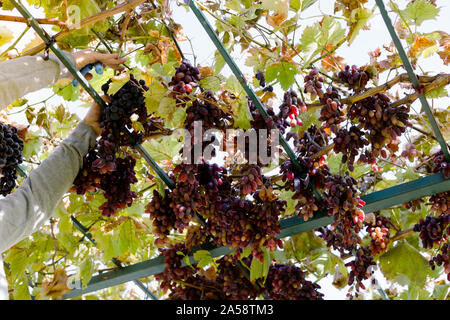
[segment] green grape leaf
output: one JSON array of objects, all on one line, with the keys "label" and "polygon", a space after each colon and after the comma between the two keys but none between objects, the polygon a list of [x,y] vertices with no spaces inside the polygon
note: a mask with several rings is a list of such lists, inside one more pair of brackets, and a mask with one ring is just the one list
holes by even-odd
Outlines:
[{"label": "green grape leaf", "polygon": [[86,288],[91,279],[95,269],[95,265],[91,257],[86,257],[79,266],[79,274],[81,278],[82,282],[82,285],[83,289]]},{"label": "green grape leaf", "polygon": [[266,248],[262,248],[262,249],[264,253],[264,260],[262,264],[258,259],[252,259],[252,262],[250,268],[250,281],[254,283],[257,279],[261,279],[261,278],[265,280],[268,274],[271,262],[270,251]]},{"label": "green grape leaf", "polygon": [[315,235],[313,231],[308,231],[292,236],[293,248],[296,258],[300,260],[304,259],[317,249],[323,249],[324,241],[319,238]]},{"label": "green grape leaf", "polygon": [[119,230],[119,244],[122,252],[128,252],[134,255],[139,248],[140,244],[140,240],[137,234],[136,226],[132,219],[128,219],[120,225]]},{"label": "green grape leaf", "polygon": [[202,268],[212,263],[213,261],[213,259],[210,252],[206,250],[198,250],[193,254],[193,258],[197,261],[198,261],[197,266],[200,268]]},{"label": "green grape leaf", "polygon": [[429,266],[427,261],[420,253],[420,252],[405,241],[401,241],[396,245],[387,251],[379,257],[379,265],[383,273],[386,278],[402,285],[416,285],[421,286],[424,284],[429,272]]},{"label": "green grape leaf", "polygon": [[403,17],[408,20],[419,26],[426,20],[434,19],[438,16],[440,9],[434,6],[433,4],[426,0],[417,0],[413,2],[411,1],[404,10],[401,11]]},{"label": "green grape leaf", "polygon": [[158,81],[153,81],[149,86],[149,90],[144,94],[145,98],[145,102],[149,113],[155,113],[157,112],[163,98],[167,96],[167,94],[168,90],[164,87],[162,83]]},{"label": "green grape leaf", "polygon": [[10,42],[14,37],[12,31],[6,27],[2,26],[0,26],[0,47]]},{"label": "green grape leaf", "polygon": [[299,71],[296,65],[288,62],[277,62],[271,65],[266,68],[266,81],[271,82],[277,80],[280,84],[283,90],[288,90],[292,84],[294,84],[295,80],[295,76]]},{"label": "green grape leaf", "polygon": [[352,10],[351,15],[349,21],[350,28],[349,32],[347,36],[347,40],[349,45],[353,42],[356,37],[361,29],[366,25],[371,18],[372,16],[372,12],[367,9],[363,8],[357,8],[359,9]]},{"label": "green grape leaf", "polygon": [[161,138],[157,139],[153,139],[148,141],[145,141],[142,145],[145,149],[155,161],[160,161],[173,159],[174,157],[178,155],[184,144],[183,139],[184,137],[180,131],[178,134],[173,134],[170,136],[165,136]]}]

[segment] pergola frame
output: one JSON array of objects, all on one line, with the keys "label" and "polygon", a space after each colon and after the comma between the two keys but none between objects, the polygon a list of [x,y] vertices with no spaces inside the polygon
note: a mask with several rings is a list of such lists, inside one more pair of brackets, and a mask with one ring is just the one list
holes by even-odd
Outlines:
[{"label": "pergola frame", "polygon": [[[450,190],[450,179],[445,179],[442,174],[433,174],[422,178],[362,196],[361,199],[367,203],[361,209],[366,213],[377,211],[399,205],[407,202]],[[159,257],[124,267],[116,258],[111,261],[120,268],[94,276],[84,289],[75,289],[63,296],[64,300],[131,281],[135,282],[145,293],[153,299],[158,299],[138,280],[146,277],[160,273],[164,270],[164,256]],[[450,161],[449,150],[426,99],[419,89],[420,85],[387,13],[382,0],[375,0],[378,6],[413,86],[417,91],[423,108],[427,115],[431,127],[448,161]],[[184,1],[191,9],[247,94],[265,119],[268,115],[266,109],[254,91],[247,83],[241,71],[221,42],[206,18],[193,0]],[[43,40],[45,45],[52,50],[94,100],[103,108],[107,105],[100,96],[92,87],[61,50],[56,46],[54,41],[19,1],[11,0],[11,2]],[[296,217],[280,220],[281,232],[276,238],[284,238],[331,224],[333,220],[325,210],[316,214],[313,218],[306,221],[302,218]],[[150,156],[141,145],[137,144],[135,148],[140,152],[142,156],[169,188],[173,189],[175,184]],[[217,257],[234,252],[226,246],[220,247],[215,247],[210,244],[204,244],[197,247],[192,251],[207,250],[211,253],[211,257]],[[280,133],[280,144],[299,171],[302,171],[294,152]],[[87,228],[82,225],[76,218],[72,217],[73,224],[90,242],[95,243]],[[129,6],[128,11],[144,1],[129,0],[128,3],[120,6]],[[191,263],[196,262],[192,254],[188,256]],[[316,196],[320,197],[319,193],[315,190]],[[183,265],[187,264],[183,260]]]}]

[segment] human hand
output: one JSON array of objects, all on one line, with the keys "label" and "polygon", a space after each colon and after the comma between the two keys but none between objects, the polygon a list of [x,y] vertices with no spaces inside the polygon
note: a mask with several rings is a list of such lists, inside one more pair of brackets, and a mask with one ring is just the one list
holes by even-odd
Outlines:
[{"label": "human hand", "polygon": [[[102,110],[100,106],[95,102],[94,102],[82,122],[92,127],[92,128],[98,136],[101,134],[102,130],[99,123],[101,118]],[[110,102],[108,97],[103,95],[102,99],[106,102]]]},{"label": "human hand", "polygon": [[100,62],[104,65],[112,68],[115,70],[122,71],[125,67],[120,65],[126,62],[126,58],[119,58],[119,53],[113,54],[104,54],[90,50],[89,48],[85,50],[79,51],[74,53],[74,57],[76,62],[76,66],[78,70],[82,69],[84,67],[89,64],[93,64],[96,62]]}]

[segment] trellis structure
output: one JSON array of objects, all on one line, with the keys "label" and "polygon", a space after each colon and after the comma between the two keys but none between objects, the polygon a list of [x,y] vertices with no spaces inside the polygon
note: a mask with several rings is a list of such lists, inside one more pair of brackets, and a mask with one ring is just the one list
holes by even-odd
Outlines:
[{"label": "trellis structure", "polygon": [[[362,196],[361,199],[367,203],[361,209],[366,213],[377,211],[435,194],[450,190],[450,179],[445,179],[442,174],[433,174],[416,180]],[[135,282],[145,293],[154,299],[158,299],[138,280],[164,271],[164,256],[123,267],[119,261],[113,259],[113,263],[120,268],[93,277],[84,289],[74,289],[62,297],[68,299],[131,281]],[[431,127],[438,142],[448,161],[450,161],[449,150],[426,99],[421,91],[419,82],[406,55],[385,8],[382,0],[375,0],[378,6],[413,86],[416,90]],[[241,71],[221,42],[206,18],[193,0],[185,0],[230,68],[251,100],[265,119],[268,115],[266,109],[253,90],[247,83]],[[54,39],[47,34],[22,4],[15,0],[10,0],[31,26],[43,40],[47,48],[50,48],[89,94],[101,107],[105,107],[105,103],[100,96],[91,86],[61,50],[56,47]],[[313,218],[305,222],[303,218],[296,217],[280,220],[281,232],[276,238],[283,238],[331,224],[333,220],[325,210],[316,214]],[[169,188],[174,189],[174,183],[145,150],[141,145],[137,144],[135,148],[140,152],[142,156]],[[209,244],[204,244],[195,248],[192,252],[202,249],[210,251],[211,257],[217,257],[231,253],[233,250],[227,247],[215,247]],[[280,143],[291,160],[301,172],[302,170],[293,151],[284,138],[280,134]],[[87,228],[82,225],[79,221],[72,217],[72,221],[75,227],[83,233],[91,242],[95,244]],[[144,2],[135,0],[128,3],[134,2],[136,6]],[[188,256],[191,263],[195,262],[193,255]],[[316,192],[316,196],[320,198],[320,194]],[[183,265],[187,264],[183,260]]]}]

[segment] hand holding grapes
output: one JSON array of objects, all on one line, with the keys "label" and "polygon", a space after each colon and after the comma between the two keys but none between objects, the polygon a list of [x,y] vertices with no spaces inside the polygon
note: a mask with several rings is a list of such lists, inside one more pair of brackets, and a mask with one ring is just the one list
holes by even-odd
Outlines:
[{"label": "hand holding grapes", "polygon": [[[101,117],[102,111],[101,106],[99,106],[95,101],[94,103],[91,107],[83,120],[84,123],[92,127],[98,137],[101,134],[102,130],[99,123]],[[108,102],[109,98],[106,96],[102,97],[104,101]]]}]

